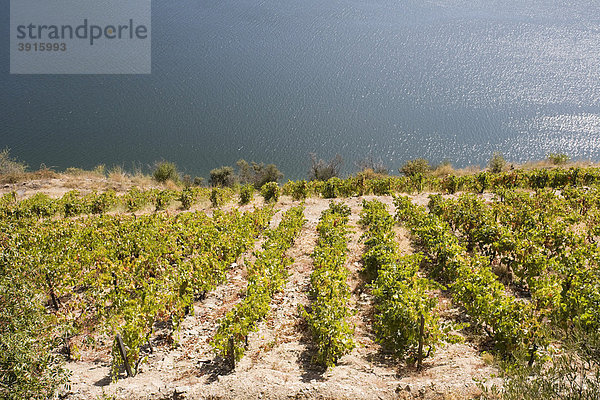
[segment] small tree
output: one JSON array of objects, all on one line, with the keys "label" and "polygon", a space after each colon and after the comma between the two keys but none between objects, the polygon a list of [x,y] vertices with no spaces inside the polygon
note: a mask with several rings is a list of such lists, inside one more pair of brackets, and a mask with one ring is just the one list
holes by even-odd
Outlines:
[{"label": "small tree", "polygon": [[210,182],[212,186],[225,187],[233,187],[235,183],[235,177],[233,168],[229,166],[222,166],[224,167],[214,169],[210,171]]},{"label": "small tree", "polygon": [[261,170],[261,174],[258,175],[258,179],[255,186],[261,187],[265,184],[269,182],[273,182],[277,183],[283,177],[283,173],[280,172],[275,164],[268,164]]},{"label": "small tree", "polygon": [[238,178],[241,184],[245,184],[252,183],[253,185],[254,172],[252,166],[248,162],[243,159],[239,159],[236,164],[238,168]]},{"label": "small tree", "polygon": [[379,175],[388,175],[389,171],[387,167],[380,158],[376,162],[371,155],[370,155],[356,163],[356,165],[360,172],[364,172],[371,173]]},{"label": "small tree", "polygon": [[501,152],[494,152],[492,157],[489,162],[488,166],[489,168],[492,173],[501,173],[506,164],[506,161]]},{"label": "small tree", "polygon": [[175,182],[179,182],[179,174],[176,165],[171,162],[163,161],[158,163],[155,168],[153,174],[154,179],[158,182],[163,183],[169,180]]},{"label": "small tree", "polygon": [[317,159],[316,154],[312,153],[310,155],[311,161],[311,165],[309,173],[309,178],[311,181],[315,180],[322,181],[326,181],[333,177],[338,177],[340,173],[341,166],[343,165],[343,161],[342,157],[337,153],[335,157],[328,161],[321,159]]},{"label": "small tree", "polygon": [[269,182],[278,182],[283,176],[275,164],[268,164],[252,162],[250,164],[242,159],[237,162],[238,170],[238,178],[241,184],[252,184],[256,189],[260,189],[265,184]]},{"label": "small tree", "polygon": [[193,185],[199,187],[204,185],[204,179],[205,178],[196,176],[193,180]]},{"label": "small tree", "polygon": [[429,163],[426,159],[422,158],[418,158],[416,159],[407,161],[398,171],[408,177],[412,177],[419,174],[424,175],[431,171],[431,167]]}]

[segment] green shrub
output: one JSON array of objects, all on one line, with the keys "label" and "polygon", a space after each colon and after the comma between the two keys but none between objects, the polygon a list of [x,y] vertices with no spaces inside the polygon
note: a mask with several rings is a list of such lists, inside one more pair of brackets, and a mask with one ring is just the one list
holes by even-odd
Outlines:
[{"label": "green shrub", "polygon": [[423,191],[425,181],[426,181],[425,177],[423,173],[416,173],[410,176],[411,189],[413,189],[420,193]]},{"label": "green shrub", "polygon": [[20,216],[25,217],[31,215],[41,218],[50,217],[56,214],[58,208],[55,200],[52,199],[48,196],[42,193],[37,193],[30,198],[21,201],[18,208]]},{"label": "green shrub", "polygon": [[163,183],[169,180],[175,182],[179,182],[179,174],[176,166],[173,162],[161,161],[156,167],[153,173],[153,176],[156,181]]},{"label": "green shrub", "polygon": [[506,160],[500,152],[494,152],[493,156],[492,157],[489,162],[488,166],[491,172],[494,173],[501,173],[504,168],[506,164]]},{"label": "green shrub", "polygon": [[278,184],[274,182],[269,182],[264,185],[261,189],[261,196],[263,197],[266,202],[277,202],[280,194],[280,190]]},{"label": "green shrub", "polygon": [[371,189],[374,195],[389,195],[392,193],[391,180],[387,178],[383,178],[385,179],[375,179],[371,181]]},{"label": "green shrub", "polygon": [[459,181],[455,175],[451,175],[444,177],[441,184],[443,189],[450,194],[454,194],[457,190],[458,192]]},{"label": "green shrub", "polygon": [[14,276],[11,272],[0,267],[0,326],[0,398],[7,400],[34,399],[53,399],[59,388],[67,382],[68,375],[59,356],[52,350],[59,344],[51,335],[49,327],[55,327],[56,321],[52,314],[47,312],[39,302],[37,294],[32,289],[33,285],[22,277]]},{"label": "green shrub", "polygon": [[235,183],[235,177],[233,168],[229,166],[222,166],[224,167],[214,169],[210,171],[210,185],[217,187],[233,187]]},{"label": "green shrub", "polygon": [[314,265],[313,271],[310,276],[310,287],[309,294],[312,298],[310,310],[300,305],[299,309],[309,328],[316,346],[315,362],[326,367],[333,367],[342,356],[349,353],[356,345],[353,338],[354,334],[354,328],[350,321],[351,314],[350,305],[351,291],[347,284],[349,272],[345,265],[348,255],[348,241],[349,231],[347,227],[350,208],[342,204],[336,204],[332,202],[329,209],[322,212],[317,229],[319,236],[312,256]]},{"label": "green shrub", "polygon": [[65,217],[70,217],[79,215],[84,214],[89,212],[89,206],[76,190],[68,192],[61,198],[59,202],[62,206],[63,212]]},{"label": "green shrub", "polygon": [[240,204],[244,205],[249,203],[252,201],[254,193],[254,188],[251,184],[247,184],[243,186],[242,186],[240,190]]},{"label": "green shrub", "polygon": [[418,158],[416,159],[407,161],[398,171],[406,176],[411,177],[419,174],[424,175],[431,171],[431,167],[429,163],[426,159],[422,158]]},{"label": "green shrub", "polygon": [[482,193],[490,187],[490,183],[491,181],[489,173],[488,173],[484,171],[477,174],[475,177],[476,180],[478,185],[478,189],[479,193]]},{"label": "green shrub", "polygon": [[324,187],[323,186],[322,196],[325,198],[335,198],[339,196],[340,194],[340,190],[342,182],[341,178],[336,177],[332,177],[326,181]]},{"label": "green shrub", "polygon": [[547,158],[550,163],[554,165],[563,165],[567,163],[570,157],[565,154],[559,153],[550,153]]},{"label": "green shrub", "polygon": [[[418,277],[417,273],[422,257],[418,254],[402,257],[393,263],[385,264],[380,270],[376,279],[372,284],[373,294],[376,300],[376,308],[377,314],[374,325],[378,340],[398,357],[407,357],[409,361],[415,361],[421,356],[418,352],[420,339],[424,341],[423,345],[429,348],[428,353],[440,342],[441,332],[439,318],[435,311],[439,300],[428,295],[435,286],[430,280]],[[420,331],[421,317],[427,334],[424,338],[420,337]]]}]

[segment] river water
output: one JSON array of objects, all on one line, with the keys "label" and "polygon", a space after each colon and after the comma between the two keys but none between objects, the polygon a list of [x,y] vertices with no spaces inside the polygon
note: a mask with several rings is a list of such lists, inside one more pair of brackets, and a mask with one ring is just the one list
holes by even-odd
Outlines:
[{"label": "river water", "polygon": [[[7,39],[0,54],[5,69],[0,76],[0,145],[36,169],[41,163],[61,169],[71,166],[90,168],[98,164],[145,167],[160,159],[174,160],[185,173],[207,176],[208,170],[243,159],[276,163],[289,179],[306,176],[311,151],[325,159],[339,153],[344,157],[346,170],[351,171],[357,161],[369,155],[395,169],[410,158],[425,157],[434,163],[449,159],[455,166],[484,165],[494,151],[501,151],[509,161],[544,158],[548,152],[560,152],[582,159],[600,160],[600,1],[500,0],[394,0],[187,0],[175,2],[152,2],[152,75],[8,75]],[[8,4],[3,4],[0,20],[8,36]]]}]

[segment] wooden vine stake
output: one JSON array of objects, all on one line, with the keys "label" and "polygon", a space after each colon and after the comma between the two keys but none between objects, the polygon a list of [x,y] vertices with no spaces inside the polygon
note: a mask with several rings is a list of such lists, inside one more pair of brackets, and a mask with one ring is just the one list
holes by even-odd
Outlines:
[{"label": "wooden vine stake", "polygon": [[421,370],[422,368],[423,352],[423,346],[424,324],[424,317],[422,313],[420,315],[420,320],[419,339],[417,359],[417,370]]},{"label": "wooden vine stake", "polygon": [[117,334],[116,337],[117,343],[121,357],[122,357],[128,377],[132,377],[133,375],[128,361],[127,356],[126,350],[120,334]]},{"label": "wooden vine stake", "polygon": [[51,298],[53,306],[57,312],[59,309],[59,304],[55,294],[51,280],[48,274],[46,274],[46,280],[48,284],[50,291]]},{"label": "wooden vine stake", "polygon": [[235,354],[234,339],[232,335],[229,339],[228,343],[229,349],[229,363],[232,370],[235,370],[235,365],[236,361],[235,358]]},{"label": "wooden vine stake", "polygon": [[528,363],[528,367],[531,368],[533,364],[535,359],[535,355],[538,348],[537,344],[534,343],[530,351],[530,353]]}]

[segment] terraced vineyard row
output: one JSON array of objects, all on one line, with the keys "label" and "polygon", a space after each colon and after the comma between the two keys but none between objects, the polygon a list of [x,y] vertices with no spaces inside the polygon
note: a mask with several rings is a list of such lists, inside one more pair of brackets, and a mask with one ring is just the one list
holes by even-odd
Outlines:
[{"label": "terraced vineyard row", "polygon": [[[259,191],[266,201],[277,200],[279,194],[290,195],[295,201],[312,197],[337,198],[371,195],[388,195],[402,193],[419,193],[424,191],[446,193],[466,192],[481,193],[502,190],[551,188],[569,191],[574,188],[600,184],[600,169],[589,167],[573,167],[568,169],[549,169],[515,170],[499,173],[483,172],[461,176],[450,175],[442,178],[419,173],[408,176],[371,176],[362,174],[344,179],[335,177],[325,181],[289,181],[280,188],[273,182],[266,183]],[[188,187],[181,190],[159,189],[141,190],[133,186],[127,193],[120,195],[111,190],[101,193],[93,192],[82,196],[77,190],[70,191],[57,200],[40,193],[19,202],[15,193],[8,193],[0,198],[0,218],[47,217],[58,215],[68,217],[85,214],[100,214],[110,211],[120,210],[130,212],[135,212],[151,206],[156,210],[163,210],[171,207],[174,202],[178,202],[182,209],[188,209],[202,201],[210,201],[213,207],[218,207],[239,197],[239,204],[246,204],[252,200],[254,191],[252,186],[247,185],[237,188],[218,188]]]},{"label": "terraced vineyard row", "polygon": [[[368,202],[364,201],[360,221],[366,228],[363,238],[365,242],[366,250],[362,257],[366,274],[373,279],[371,286],[375,302],[375,318],[373,327],[378,342],[398,357],[415,362],[420,370],[424,358],[432,353],[441,340],[448,339],[448,330],[441,326],[438,309],[438,300],[431,292],[440,286],[433,281],[419,276],[419,269],[423,258],[423,254],[400,255],[393,228],[395,223],[394,219],[387,211],[385,205],[377,200]],[[427,354],[423,354],[424,348],[427,348]]]},{"label": "terraced vineyard row", "polygon": [[309,309],[301,309],[302,313],[307,322],[317,347],[316,362],[329,367],[334,365],[340,357],[351,351],[355,345],[353,337],[353,327],[349,324],[348,319],[351,313],[349,301],[350,297],[350,290],[347,283],[349,272],[345,265],[348,251],[347,245],[348,239],[348,217],[351,211],[348,207],[342,204],[331,203],[329,208],[322,213],[317,229],[319,237],[313,253],[314,269],[310,277],[311,284],[310,289],[311,303]]},{"label": "terraced vineyard row", "polygon": [[230,360],[231,367],[235,369],[235,362],[240,360],[243,355],[248,339],[248,334],[257,329],[257,323],[268,314],[273,295],[282,290],[287,278],[287,269],[293,260],[284,254],[293,243],[305,221],[303,215],[304,207],[298,206],[287,211],[276,229],[269,230],[265,232],[267,239],[263,245],[263,251],[256,253],[256,261],[248,269],[248,287],[243,301],[239,303],[220,321],[218,330],[211,343],[221,357]]}]

